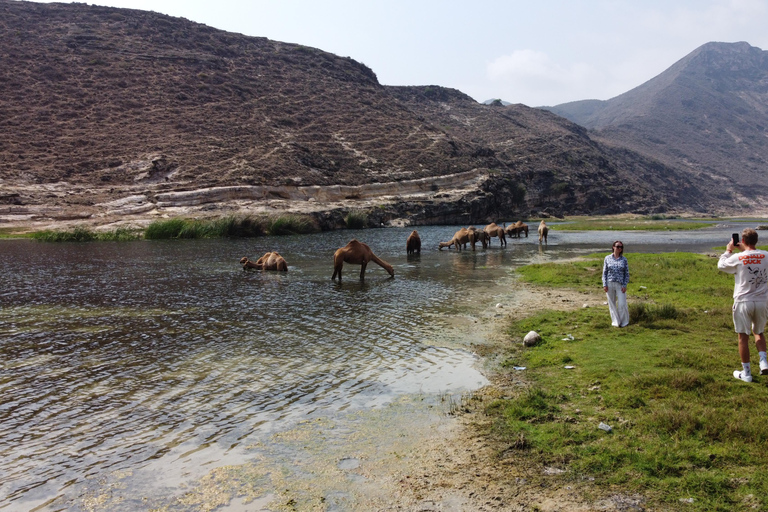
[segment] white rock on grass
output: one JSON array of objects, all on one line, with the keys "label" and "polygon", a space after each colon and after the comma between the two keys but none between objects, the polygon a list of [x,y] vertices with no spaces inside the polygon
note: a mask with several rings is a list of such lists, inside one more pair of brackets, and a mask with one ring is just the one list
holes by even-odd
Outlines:
[{"label": "white rock on grass", "polygon": [[530,331],[524,338],[523,342],[526,347],[530,347],[534,346],[540,342],[542,338],[538,333],[534,331]]}]

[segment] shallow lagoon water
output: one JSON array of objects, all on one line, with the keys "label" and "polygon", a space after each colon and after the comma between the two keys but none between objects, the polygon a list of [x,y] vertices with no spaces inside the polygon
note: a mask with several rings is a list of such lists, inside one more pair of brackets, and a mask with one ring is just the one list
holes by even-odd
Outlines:
[{"label": "shallow lagoon water", "polygon": [[[504,294],[512,293],[510,271],[524,263],[560,259],[607,250],[615,239],[623,240],[628,252],[705,251],[720,245],[749,222],[725,224],[693,232],[565,232],[553,222],[548,246],[540,247],[532,230],[530,238],[510,239],[509,246],[460,252],[436,249],[438,242],[448,240],[457,227],[418,227],[423,243],[421,256],[406,257],[404,244],[410,230],[396,228],[242,240],[182,241],[144,241],[125,243],[50,244],[21,240],[0,242],[3,265],[0,289],[0,475],[0,510],[57,510],[100,509],[143,509],[141,496],[173,495],[177,488],[215,468],[252,462],[251,446],[268,444],[273,437],[306,422],[335,421],[416,396],[433,403],[487,384],[469,344],[474,328],[446,329],[446,318],[477,318]],[[343,283],[331,282],[333,251],[356,237],[396,268],[395,279],[371,262],[364,283],[359,280],[359,266],[345,266]],[[289,273],[243,272],[237,261],[243,256],[254,258],[275,249],[288,259]],[[122,500],[87,502],[88,489],[107,475],[119,475]],[[291,459],[291,449],[272,456]]]}]

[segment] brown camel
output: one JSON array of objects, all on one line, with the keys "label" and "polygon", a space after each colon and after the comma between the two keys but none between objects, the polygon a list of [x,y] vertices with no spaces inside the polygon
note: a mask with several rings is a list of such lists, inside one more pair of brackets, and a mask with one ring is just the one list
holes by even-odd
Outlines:
[{"label": "brown camel", "polygon": [[406,242],[406,246],[407,254],[410,255],[416,253],[420,254],[421,242],[418,232],[415,229],[408,237]]},{"label": "brown camel", "polygon": [[[454,235],[452,239],[448,242],[440,242],[438,248],[441,249],[447,247],[455,246],[457,251],[461,251],[462,247],[466,248],[466,244],[472,242],[472,240],[475,240],[474,235],[466,228],[460,228]],[[473,241],[472,246],[473,250],[475,250],[475,246]]]},{"label": "brown camel", "polygon": [[543,239],[545,244],[547,244],[547,240],[548,232],[549,229],[544,220],[542,220],[538,228],[539,240],[539,244],[541,244]]},{"label": "brown camel", "polygon": [[267,252],[255,262],[251,261],[246,257],[243,257],[240,262],[244,270],[251,268],[259,270],[265,270],[288,271],[288,266],[286,261],[278,252]]},{"label": "brown camel", "polygon": [[361,265],[360,279],[363,280],[366,268],[369,261],[373,261],[383,268],[394,278],[395,272],[391,265],[377,257],[367,245],[358,241],[354,238],[344,247],[338,249],[334,255],[334,271],[332,277],[332,281],[338,276],[340,282],[342,278],[342,268],[344,263]]},{"label": "brown camel", "polygon": [[488,235],[488,245],[490,245],[490,239],[494,237],[498,237],[501,245],[507,245],[504,229],[496,224],[495,223],[491,223],[484,228],[484,232]]},{"label": "brown camel", "polygon": [[522,233],[524,232],[527,238],[529,233],[529,228],[527,224],[526,224],[521,221],[517,221],[517,222],[511,225],[505,229],[506,235],[511,237],[514,236],[520,238]]},{"label": "brown camel", "polygon": [[482,243],[484,250],[490,242],[490,238],[486,232],[478,229],[474,226],[470,226],[466,229],[469,231],[469,241],[472,245],[473,250],[475,250],[475,243],[479,241]]}]

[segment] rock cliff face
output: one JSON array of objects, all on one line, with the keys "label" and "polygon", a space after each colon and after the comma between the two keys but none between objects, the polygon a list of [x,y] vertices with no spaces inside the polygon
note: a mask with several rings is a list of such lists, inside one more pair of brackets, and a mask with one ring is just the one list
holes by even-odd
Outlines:
[{"label": "rock cliff face", "polygon": [[520,218],[545,209],[562,213],[649,212],[673,209],[704,210],[718,206],[706,182],[692,183],[674,169],[628,151],[603,148],[581,127],[543,111],[520,106],[481,105],[460,92],[438,87],[386,87],[379,84],[373,71],[360,63],[312,48],[225,32],[182,19],[142,11],[73,4],[45,4],[0,0],[0,54],[5,65],[0,68],[0,221],[8,225],[49,218],[105,223],[128,217],[146,220],[158,215],[211,215],[284,211],[325,212],[367,208],[388,223],[458,223]]},{"label": "rock cliff face", "polygon": [[634,89],[607,101],[582,101],[551,107],[550,110],[592,130],[591,136],[605,143],[625,147],[676,168],[694,178],[712,180],[721,200],[735,202],[760,200],[768,191],[766,172],[768,168],[768,52],[741,42],[737,43],[707,43],[680,60],[663,73]]}]

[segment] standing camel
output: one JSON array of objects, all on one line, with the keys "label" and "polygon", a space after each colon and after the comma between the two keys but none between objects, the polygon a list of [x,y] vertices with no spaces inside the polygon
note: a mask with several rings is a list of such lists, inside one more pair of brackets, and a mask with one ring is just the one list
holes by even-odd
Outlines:
[{"label": "standing camel", "polygon": [[340,283],[342,278],[342,268],[344,263],[361,265],[360,280],[363,280],[366,268],[369,261],[373,261],[383,268],[394,278],[395,272],[391,265],[377,257],[367,245],[358,241],[354,238],[344,247],[338,249],[334,255],[334,271],[332,277],[334,281],[338,274]]},{"label": "standing camel", "polygon": [[491,238],[495,237],[499,238],[500,245],[505,246],[507,245],[505,233],[505,229],[501,227],[494,223],[491,223],[484,228],[484,232],[488,235],[488,243],[489,247]]},{"label": "standing camel", "polygon": [[517,221],[517,222],[505,228],[505,232],[507,236],[520,238],[522,233],[524,232],[526,237],[528,237],[528,233],[529,229],[527,224],[526,224],[521,221]]},{"label": "standing camel", "polygon": [[548,231],[549,229],[544,220],[542,220],[538,228],[539,240],[539,244],[542,244],[542,239],[546,245],[547,243],[547,239]]},{"label": "standing camel", "polygon": [[407,254],[410,255],[416,253],[420,253],[421,245],[421,241],[418,233],[415,229],[408,237],[406,241],[406,246]]}]

